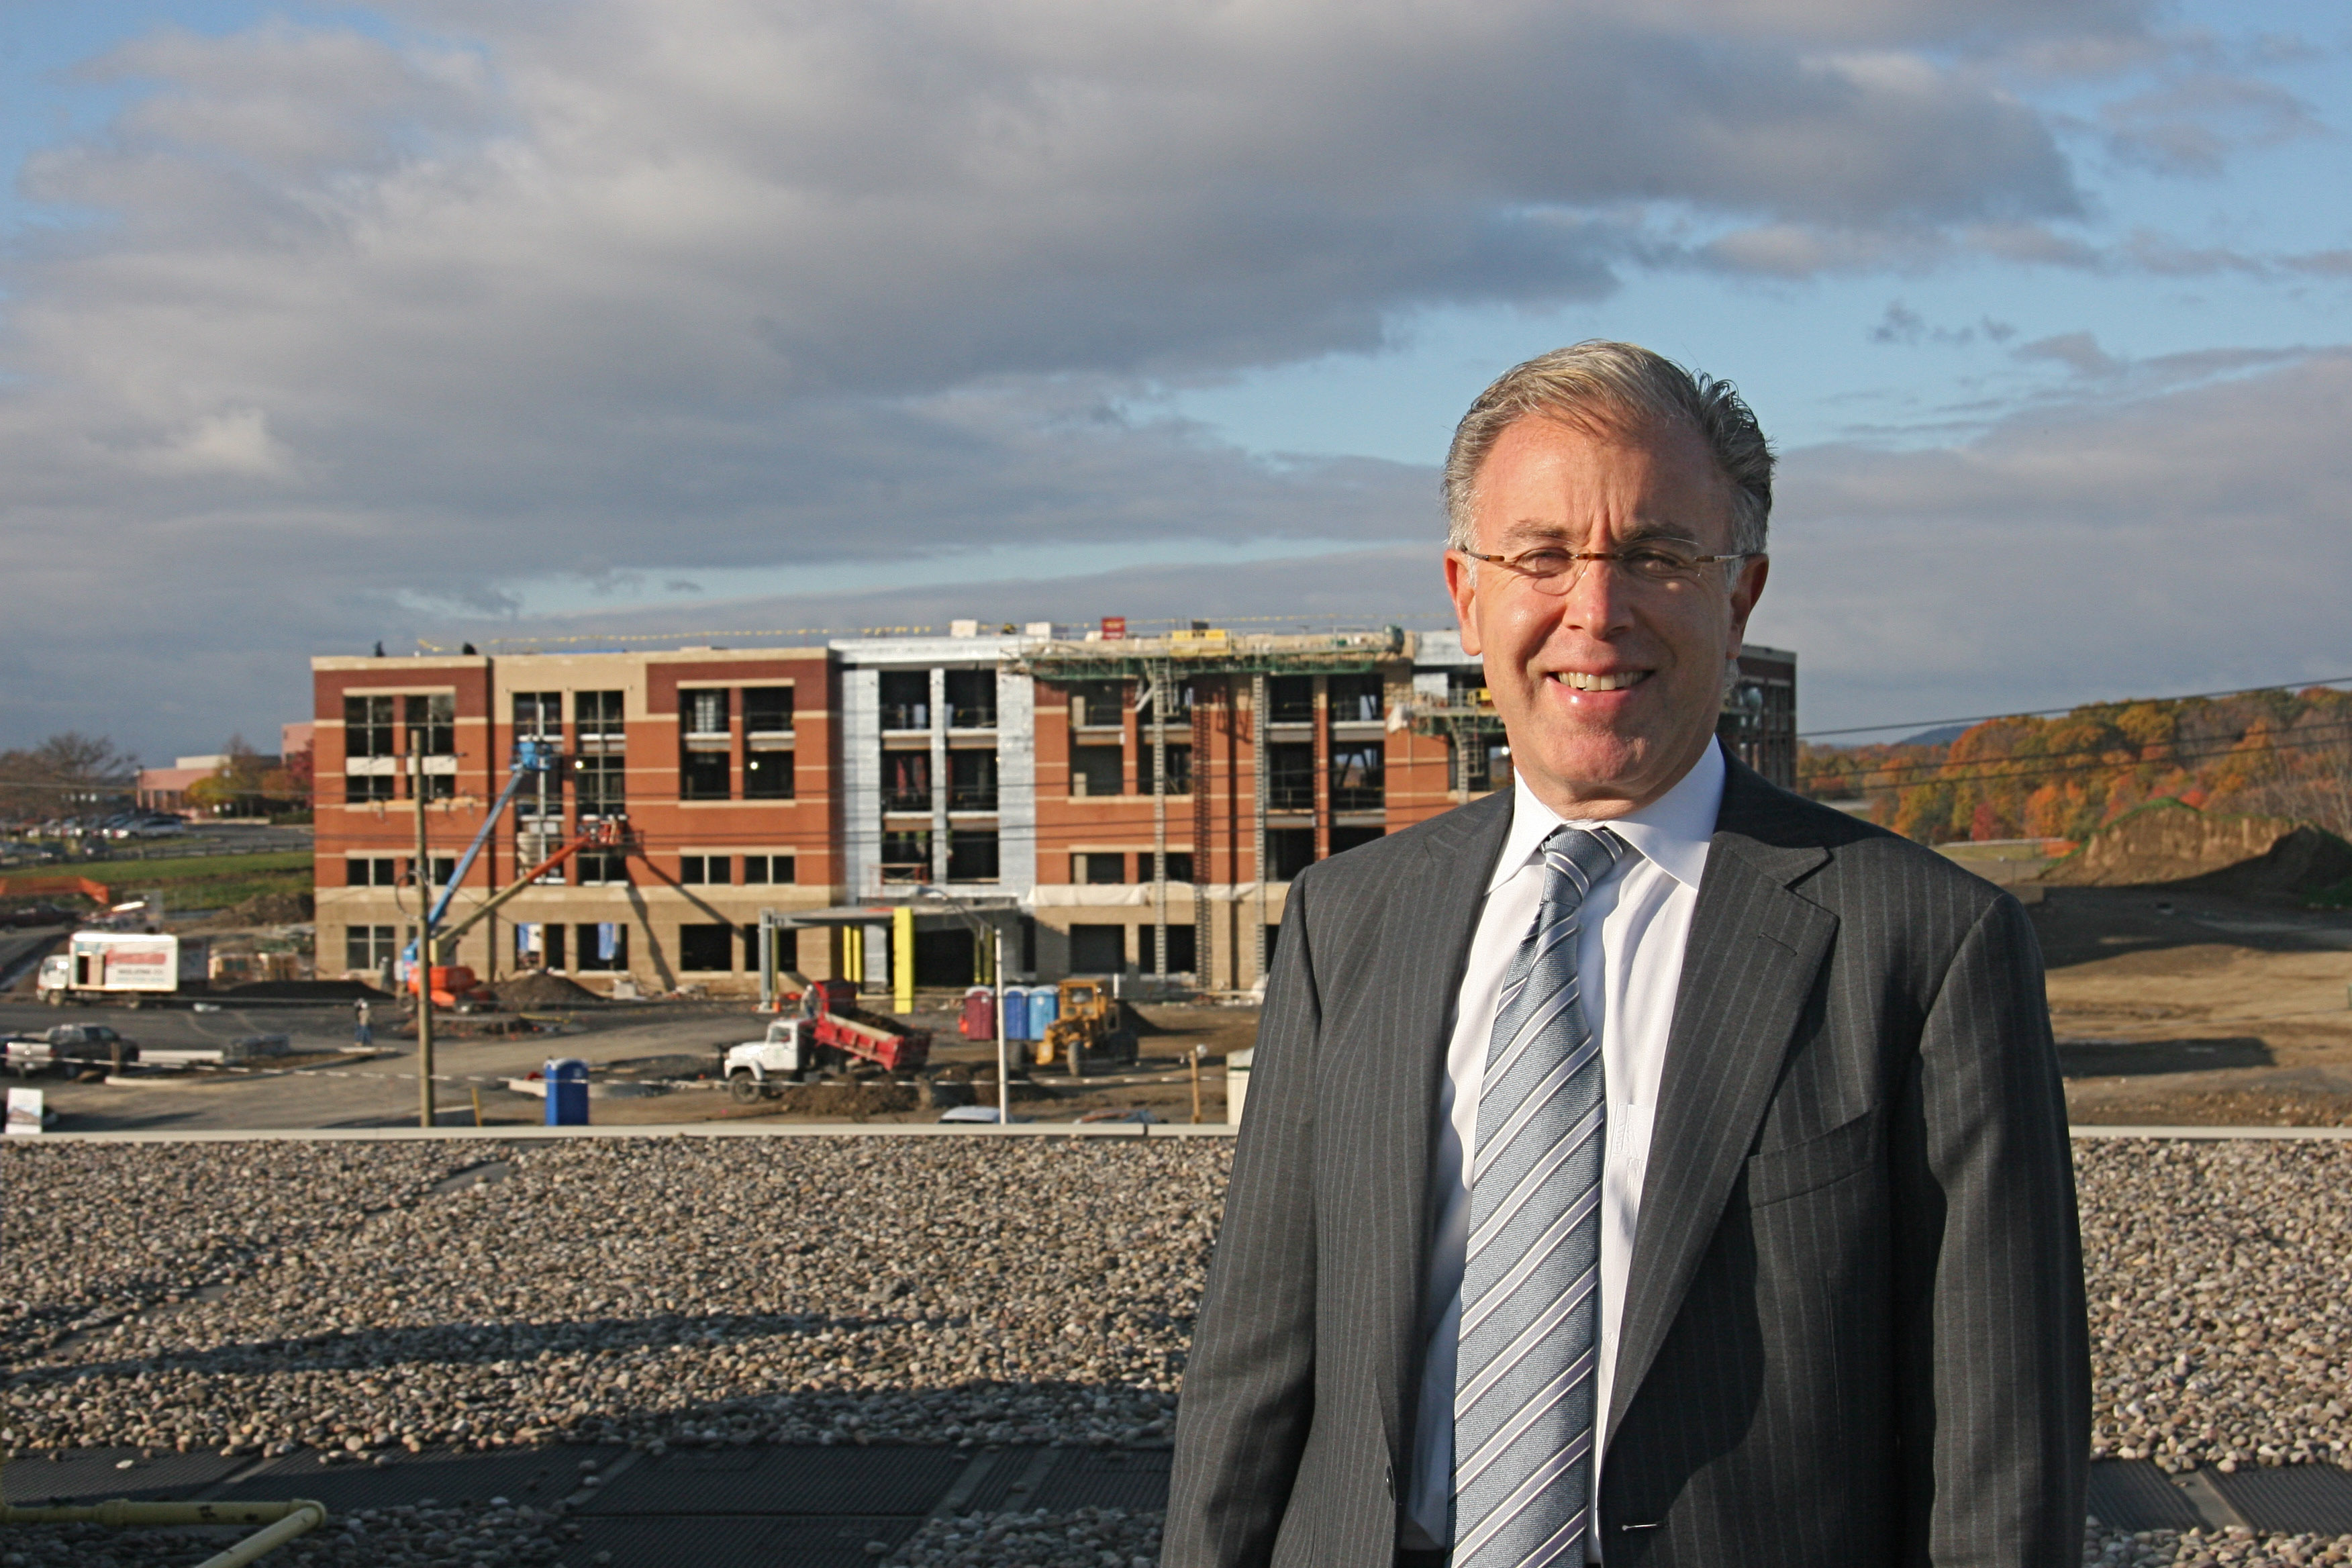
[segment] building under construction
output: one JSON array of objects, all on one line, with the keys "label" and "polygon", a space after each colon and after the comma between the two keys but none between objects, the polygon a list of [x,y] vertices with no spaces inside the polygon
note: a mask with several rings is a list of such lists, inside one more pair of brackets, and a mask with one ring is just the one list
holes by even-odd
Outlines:
[{"label": "building under construction", "polygon": [[[1048,981],[1071,973],[1169,974],[1207,990],[1247,990],[1264,972],[1290,879],[1306,866],[1510,784],[1509,752],[1476,664],[1454,633],[1380,629],[1260,635],[1203,626],[1134,638],[1112,621],[1100,626],[845,638],[814,647],[315,658],[320,969],[378,973],[414,935],[415,790],[424,790],[433,884],[442,886],[477,836],[486,847],[465,869],[450,913],[460,918],[569,849],[463,938],[455,959],[487,977],[545,968],[600,989],[751,991],[766,941],[782,967],[881,984],[890,973],[891,907],[920,899],[928,913],[911,937],[917,983],[945,986],[983,978],[991,950],[952,910],[977,910],[1004,931],[1006,969]],[[1784,784],[1794,773],[1795,655],[1749,645],[1718,730],[1736,754]],[[503,821],[485,825],[524,740],[557,763],[520,780]]]}]

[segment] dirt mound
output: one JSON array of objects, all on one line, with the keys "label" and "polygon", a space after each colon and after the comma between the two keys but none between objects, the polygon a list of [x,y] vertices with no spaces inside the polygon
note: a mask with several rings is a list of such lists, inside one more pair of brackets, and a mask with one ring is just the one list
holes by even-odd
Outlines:
[{"label": "dirt mound", "polygon": [[2051,865],[2036,879],[2046,885],[2112,887],[2176,885],[2241,895],[2315,891],[2352,876],[2352,845],[2312,826],[2284,817],[2207,814],[2176,800],[2142,806],[2089,837],[2074,853]]},{"label": "dirt mound", "polygon": [[536,972],[500,981],[492,988],[499,1002],[507,1007],[562,1007],[605,1005],[608,999],[563,976]]},{"label": "dirt mound", "polygon": [[788,1114],[809,1116],[846,1116],[856,1121],[877,1114],[893,1114],[915,1110],[919,1102],[916,1088],[885,1080],[842,1083],[789,1084],[782,1089],[779,1100],[764,1102],[780,1108]]},{"label": "dirt mound", "polygon": [[387,1003],[394,999],[362,982],[348,980],[321,980],[301,981],[282,980],[251,982],[218,989],[213,994],[232,998],[322,1001],[354,1001],[364,999],[378,1003]]}]

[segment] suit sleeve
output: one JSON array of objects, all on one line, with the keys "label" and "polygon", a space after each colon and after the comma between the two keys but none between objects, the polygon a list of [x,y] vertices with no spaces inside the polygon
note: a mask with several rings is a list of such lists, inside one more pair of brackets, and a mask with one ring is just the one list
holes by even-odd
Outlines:
[{"label": "suit sleeve", "polygon": [[1278,937],[1220,1233],[1191,1348],[1178,1413],[1169,1510],[1163,1534],[1162,1568],[1255,1568],[1270,1561],[1313,1416],[1316,1361],[1315,1068],[1321,1014],[1307,934],[1308,876],[1293,884]]},{"label": "suit sleeve", "polygon": [[2089,1434],[2089,1362],[2078,1223],[2064,1103],[2047,1013],[2038,944],[2021,905],[2002,895],[1963,939],[1926,1020],[1908,1091],[1910,1114],[1897,1118],[1890,1147],[1895,1184],[1896,1345],[1906,1562],[1979,1568],[2071,1568],[2081,1561]]}]

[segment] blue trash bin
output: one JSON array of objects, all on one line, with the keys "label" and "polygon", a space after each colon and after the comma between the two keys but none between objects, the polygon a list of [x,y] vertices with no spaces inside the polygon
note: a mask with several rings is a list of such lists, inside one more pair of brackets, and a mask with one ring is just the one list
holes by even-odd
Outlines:
[{"label": "blue trash bin", "polygon": [[1059,1016],[1058,988],[1054,986],[1040,986],[1034,989],[1030,996],[1029,1039],[1044,1040],[1050,1026]]},{"label": "blue trash bin", "polygon": [[1031,988],[1020,985],[1006,985],[1003,993],[1003,1008],[1007,1042],[1027,1041],[1035,1037],[1029,1027]]},{"label": "blue trash bin", "polygon": [[543,1074],[547,1090],[544,1124],[551,1126],[581,1126],[589,1125],[588,1064],[581,1058],[550,1059],[544,1064]]}]

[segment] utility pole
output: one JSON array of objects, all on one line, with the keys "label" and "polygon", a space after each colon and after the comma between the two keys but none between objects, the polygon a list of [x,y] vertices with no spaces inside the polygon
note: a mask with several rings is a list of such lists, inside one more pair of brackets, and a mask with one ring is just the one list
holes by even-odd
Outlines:
[{"label": "utility pole", "polygon": [[1153,805],[1152,903],[1154,911],[1151,973],[1164,981],[1168,967],[1167,792],[1166,712],[1171,696],[1172,667],[1165,661],[1153,661],[1146,665],[1151,707],[1150,743]]},{"label": "utility pole", "polygon": [[431,969],[434,956],[432,917],[432,873],[427,834],[425,760],[417,731],[412,727],[408,738],[416,832],[415,872],[418,898],[419,923],[413,977],[416,985],[420,1128],[429,1130],[435,1126],[434,1056]]},{"label": "utility pole", "polygon": [[1267,862],[1268,775],[1266,755],[1266,728],[1267,677],[1261,670],[1252,676],[1252,721],[1251,749],[1254,781],[1253,858],[1257,905],[1253,941],[1256,977],[1265,976],[1268,958],[1265,937],[1270,871]]},{"label": "utility pole", "polygon": [[1003,928],[999,921],[992,921],[993,970],[996,993],[996,1047],[999,1128],[1009,1126],[1009,1070],[1008,1015],[1005,995],[1005,973],[1003,962]]}]

